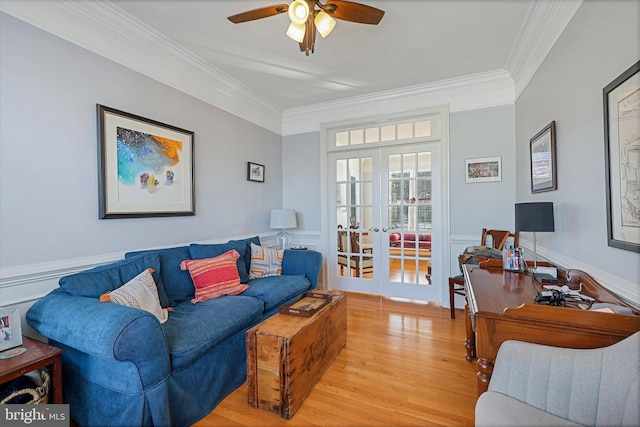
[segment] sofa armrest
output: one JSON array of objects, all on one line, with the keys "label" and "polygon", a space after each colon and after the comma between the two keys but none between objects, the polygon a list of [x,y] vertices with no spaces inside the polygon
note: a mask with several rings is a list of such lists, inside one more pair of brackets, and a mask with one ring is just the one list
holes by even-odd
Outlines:
[{"label": "sofa armrest", "polygon": [[135,364],[139,371],[143,386],[153,385],[169,374],[170,366],[168,349],[163,330],[157,318],[150,313],[112,303],[102,303],[96,298],[71,296],[60,289],[56,289],[33,305],[26,314],[27,323],[44,336],[87,354],[122,361],[129,361]]},{"label": "sofa armrest", "polygon": [[318,287],[319,276],[322,265],[322,256],[319,252],[311,250],[285,250],[282,265],[282,275],[306,274],[305,275],[311,283],[311,288],[314,289]]}]

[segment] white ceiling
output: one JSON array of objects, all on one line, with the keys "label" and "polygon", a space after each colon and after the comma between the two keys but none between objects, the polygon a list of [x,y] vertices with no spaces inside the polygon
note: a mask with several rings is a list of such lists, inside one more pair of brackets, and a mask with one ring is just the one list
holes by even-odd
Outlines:
[{"label": "white ceiling", "polygon": [[374,26],[338,20],[335,30],[326,38],[317,37],[315,53],[307,56],[285,34],[289,21],[286,14],[238,24],[228,21],[227,16],[289,0],[0,0],[0,10],[249,121],[284,135],[318,130],[319,124],[344,119],[348,116],[366,117],[371,115],[448,104],[451,112],[514,103],[581,4],[583,0],[363,0],[359,2],[384,10],[385,14],[379,25]]},{"label": "white ceiling", "polygon": [[290,21],[286,13],[271,17],[234,25],[226,17],[248,10],[286,2],[281,0],[164,0],[110,0],[116,5],[137,19],[265,97],[284,109],[481,73],[505,69],[509,56],[523,26],[532,0],[450,0],[398,1],[364,0],[360,2],[386,11],[378,26],[338,21],[334,31],[325,39],[318,36],[314,53],[307,56],[299,50],[298,44],[284,35]]}]

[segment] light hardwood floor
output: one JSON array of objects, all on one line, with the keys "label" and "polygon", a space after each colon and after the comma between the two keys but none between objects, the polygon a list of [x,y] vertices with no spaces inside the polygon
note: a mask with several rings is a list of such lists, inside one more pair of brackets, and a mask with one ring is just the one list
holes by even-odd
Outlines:
[{"label": "light hardwood floor", "polygon": [[285,420],[274,414],[248,406],[246,383],[231,394],[211,413],[195,425],[199,427],[229,426],[473,426],[474,408],[476,398],[476,363],[466,362],[464,344],[465,332],[464,317],[460,310],[454,321],[450,319],[449,310],[438,306],[397,301],[359,294],[348,294],[348,329],[347,344],[299,409],[290,420]]}]

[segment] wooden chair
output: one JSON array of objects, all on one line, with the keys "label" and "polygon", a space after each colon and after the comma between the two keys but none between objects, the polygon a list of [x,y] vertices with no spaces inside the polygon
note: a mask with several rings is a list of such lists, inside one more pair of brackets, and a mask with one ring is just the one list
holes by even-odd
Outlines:
[{"label": "wooden chair", "polygon": [[[481,246],[487,246],[487,237],[491,237],[491,243],[493,248],[501,250],[510,238],[513,238],[513,246],[517,247],[519,243],[519,232],[511,233],[510,231],[502,230],[488,230],[483,227],[481,239]],[[450,315],[451,319],[455,319],[455,295],[467,296],[464,287],[464,275],[460,275],[449,278],[450,310]],[[463,255],[465,254],[459,256],[459,264],[464,264],[471,255]]]},{"label": "wooden chair", "polygon": [[[360,235],[359,233],[338,230],[338,262],[341,274],[344,272],[344,268],[354,269],[355,271],[354,277],[360,277],[360,272],[364,273],[373,272],[373,257],[359,254],[371,254],[373,249],[369,248],[362,249],[359,241]],[[348,241],[347,233],[350,237]]]}]

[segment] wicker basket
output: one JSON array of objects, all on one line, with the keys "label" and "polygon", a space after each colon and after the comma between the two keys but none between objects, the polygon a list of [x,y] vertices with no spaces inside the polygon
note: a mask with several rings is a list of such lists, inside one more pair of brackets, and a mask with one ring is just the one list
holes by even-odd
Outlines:
[{"label": "wicker basket", "polygon": [[48,403],[48,398],[50,386],[50,376],[47,371],[43,369],[40,373],[42,381],[42,386],[34,388],[27,388],[20,390],[18,390],[12,393],[0,402],[0,404],[5,404],[10,401],[14,398],[21,395],[29,394],[32,396],[32,400],[26,403],[29,404],[44,404]]}]

